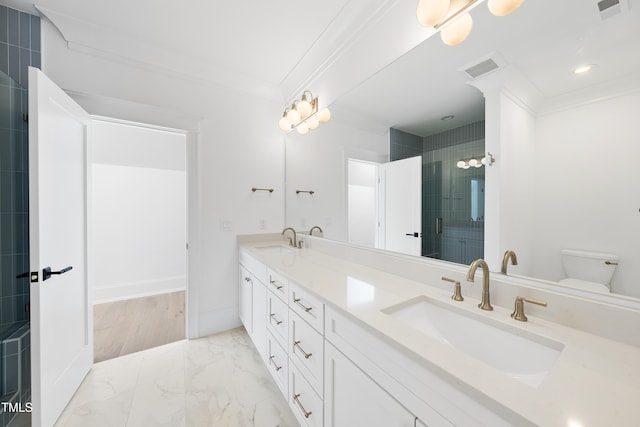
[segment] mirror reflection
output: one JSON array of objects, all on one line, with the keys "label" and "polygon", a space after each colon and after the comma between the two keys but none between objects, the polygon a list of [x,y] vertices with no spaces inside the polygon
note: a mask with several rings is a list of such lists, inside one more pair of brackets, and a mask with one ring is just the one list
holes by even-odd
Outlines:
[{"label": "mirror reflection", "polygon": [[[511,248],[518,254],[518,266],[509,265],[509,273],[558,282],[565,286],[639,297],[640,255],[636,242],[640,232],[640,201],[638,197],[636,160],[640,155],[640,123],[636,118],[640,103],[640,49],[640,16],[634,1],[621,1],[610,10],[600,11],[596,1],[569,0],[561,2],[544,0],[526,2],[510,16],[498,20],[481,5],[473,9],[474,30],[466,41],[452,48],[432,37],[331,104],[335,123],[307,139],[288,135],[286,144],[288,192],[297,186],[318,188],[314,198],[287,197],[286,222],[302,230],[318,223],[327,238],[398,250],[387,245],[387,233],[380,233],[372,216],[358,218],[355,212],[377,210],[378,221],[383,224],[387,210],[407,211],[411,205],[388,205],[380,187],[370,186],[368,204],[351,197],[356,186],[351,180],[350,160],[380,165],[375,176],[383,181],[388,166],[417,156],[421,159],[420,194],[420,226],[402,226],[402,234],[421,233],[418,254],[465,264],[483,256],[494,270],[499,270],[503,252]],[[487,156],[491,151],[496,163],[462,170],[457,163]],[[496,68],[473,78],[469,70],[488,61]],[[467,135],[446,146],[437,146],[437,140],[467,131]],[[591,64],[590,72],[574,75],[577,66]],[[571,265],[567,250],[580,250]],[[468,131],[475,126],[483,128],[481,132]],[[369,230],[366,238],[357,229]]]}]

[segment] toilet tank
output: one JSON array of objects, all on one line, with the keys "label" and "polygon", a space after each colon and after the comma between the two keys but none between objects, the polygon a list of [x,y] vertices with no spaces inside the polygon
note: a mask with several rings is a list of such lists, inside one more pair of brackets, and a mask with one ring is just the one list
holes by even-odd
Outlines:
[{"label": "toilet tank", "polygon": [[[607,286],[609,286],[617,264],[619,257],[614,254],[603,253],[570,249],[563,249],[561,252],[565,272],[568,278],[577,279],[601,284]],[[608,265],[607,261],[611,262]]]}]

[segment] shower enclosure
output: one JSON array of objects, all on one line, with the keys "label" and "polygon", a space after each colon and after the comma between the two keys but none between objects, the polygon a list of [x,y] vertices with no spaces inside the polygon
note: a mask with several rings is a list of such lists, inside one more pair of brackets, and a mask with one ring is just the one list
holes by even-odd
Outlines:
[{"label": "shower enclosure", "polygon": [[422,155],[422,256],[469,265],[473,260],[484,257],[484,206],[485,166],[482,160],[485,154],[485,130],[484,121],[479,121],[435,134],[423,137],[392,128],[390,134],[390,156],[392,161]]},{"label": "shower enclosure", "polygon": [[29,269],[28,192],[28,101],[27,90],[4,73],[0,71],[0,270],[0,403],[0,426],[7,426],[18,416],[28,416],[30,396],[30,327],[29,323],[30,285],[27,273]]}]

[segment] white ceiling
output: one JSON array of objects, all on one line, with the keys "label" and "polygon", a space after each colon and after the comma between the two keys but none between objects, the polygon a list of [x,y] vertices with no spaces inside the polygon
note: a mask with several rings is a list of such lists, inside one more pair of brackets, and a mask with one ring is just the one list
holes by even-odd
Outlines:
[{"label": "white ceiling", "polygon": [[[516,67],[548,98],[558,97],[587,86],[640,72],[640,14],[633,8],[640,0],[621,0],[628,11],[604,21],[600,18],[595,0],[528,0],[512,15],[500,18],[491,15],[483,3],[473,9],[474,27],[468,39],[457,47],[444,46],[437,36],[428,39],[390,65],[355,87],[340,77],[327,72],[339,49],[345,49],[340,68],[350,67],[367,76],[375,72],[365,68],[360,46],[371,44],[364,53],[382,63],[387,45],[410,46],[431,35],[431,31],[418,26],[415,19],[415,0],[272,0],[219,1],[183,0],[179,2],[162,0],[39,0],[36,6],[24,0],[0,0],[7,5],[34,13],[38,10],[57,27],[70,46],[110,53],[177,72],[228,84],[264,86],[284,100],[303,89],[338,87],[330,99],[335,118],[343,111],[347,115],[371,119],[380,127],[393,126],[422,136],[483,118],[484,102],[481,93],[467,84],[468,78],[457,70],[494,51],[498,51],[510,66]],[[572,67],[584,62],[599,64],[590,75],[577,78],[571,74]],[[457,116],[453,121],[443,122],[438,119],[448,113]],[[352,54],[358,45],[359,55]]]},{"label": "white ceiling", "polygon": [[[509,66],[515,67],[531,81],[546,100],[563,96],[640,72],[640,11],[633,8],[639,2],[633,1],[621,3],[626,10],[622,13],[604,20],[600,16],[596,0],[528,0],[512,15],[500,18],[491,15],[483,4],[473,10],[474,27],[467,40],[455,47],[444,46],[439,37],[432,37],[335,102],[334,108],[363,114],[388,127],[392,126],[418,135],[425,136],[484,118],[484,101],[480,92],[466,83],[471,79],[458,70],[495,51],[501,55]],[[585,63],[598,64],[590,74],[577,77],[571,72],[575,67]],[[443,122],[440,117],[451,114],[457,116],[454,120]]]},{"label": "white ceiling", "polygon": [[[177,54],[180,59],[188,58],[226,68],[234,72],[241,72],[257,79],[277,85],[282,81],[339,12],[345,2],[338,0],[324,0],[320,2],[307,0],[243,1],[219,1],[185,0],[178,1],[132,0],[87,1],[83,0],[38,0],[35,4],[38,9],[54,12],[86,25],[87,33],[71,37],[88,41],[95,47],[106,47],[112,50],[127,48],[123,46],[113,46],[114,39],[127,39],[147,48]],[[62,32],[76,30],[65,27]],[[59,25],[57,18],[53,23]]]}]

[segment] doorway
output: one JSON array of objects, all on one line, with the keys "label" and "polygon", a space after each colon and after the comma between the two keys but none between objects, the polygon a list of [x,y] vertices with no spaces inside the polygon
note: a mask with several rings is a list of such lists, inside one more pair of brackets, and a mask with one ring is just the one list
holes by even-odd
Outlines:
[{"label": "doorway", "polygon": [[186,132],[147,125],[95,117],[92,123],[91,208],[90,212],[94,317],[94,361],[98,362],[185,338],[185,298],[187,279],[187,207]]}]

